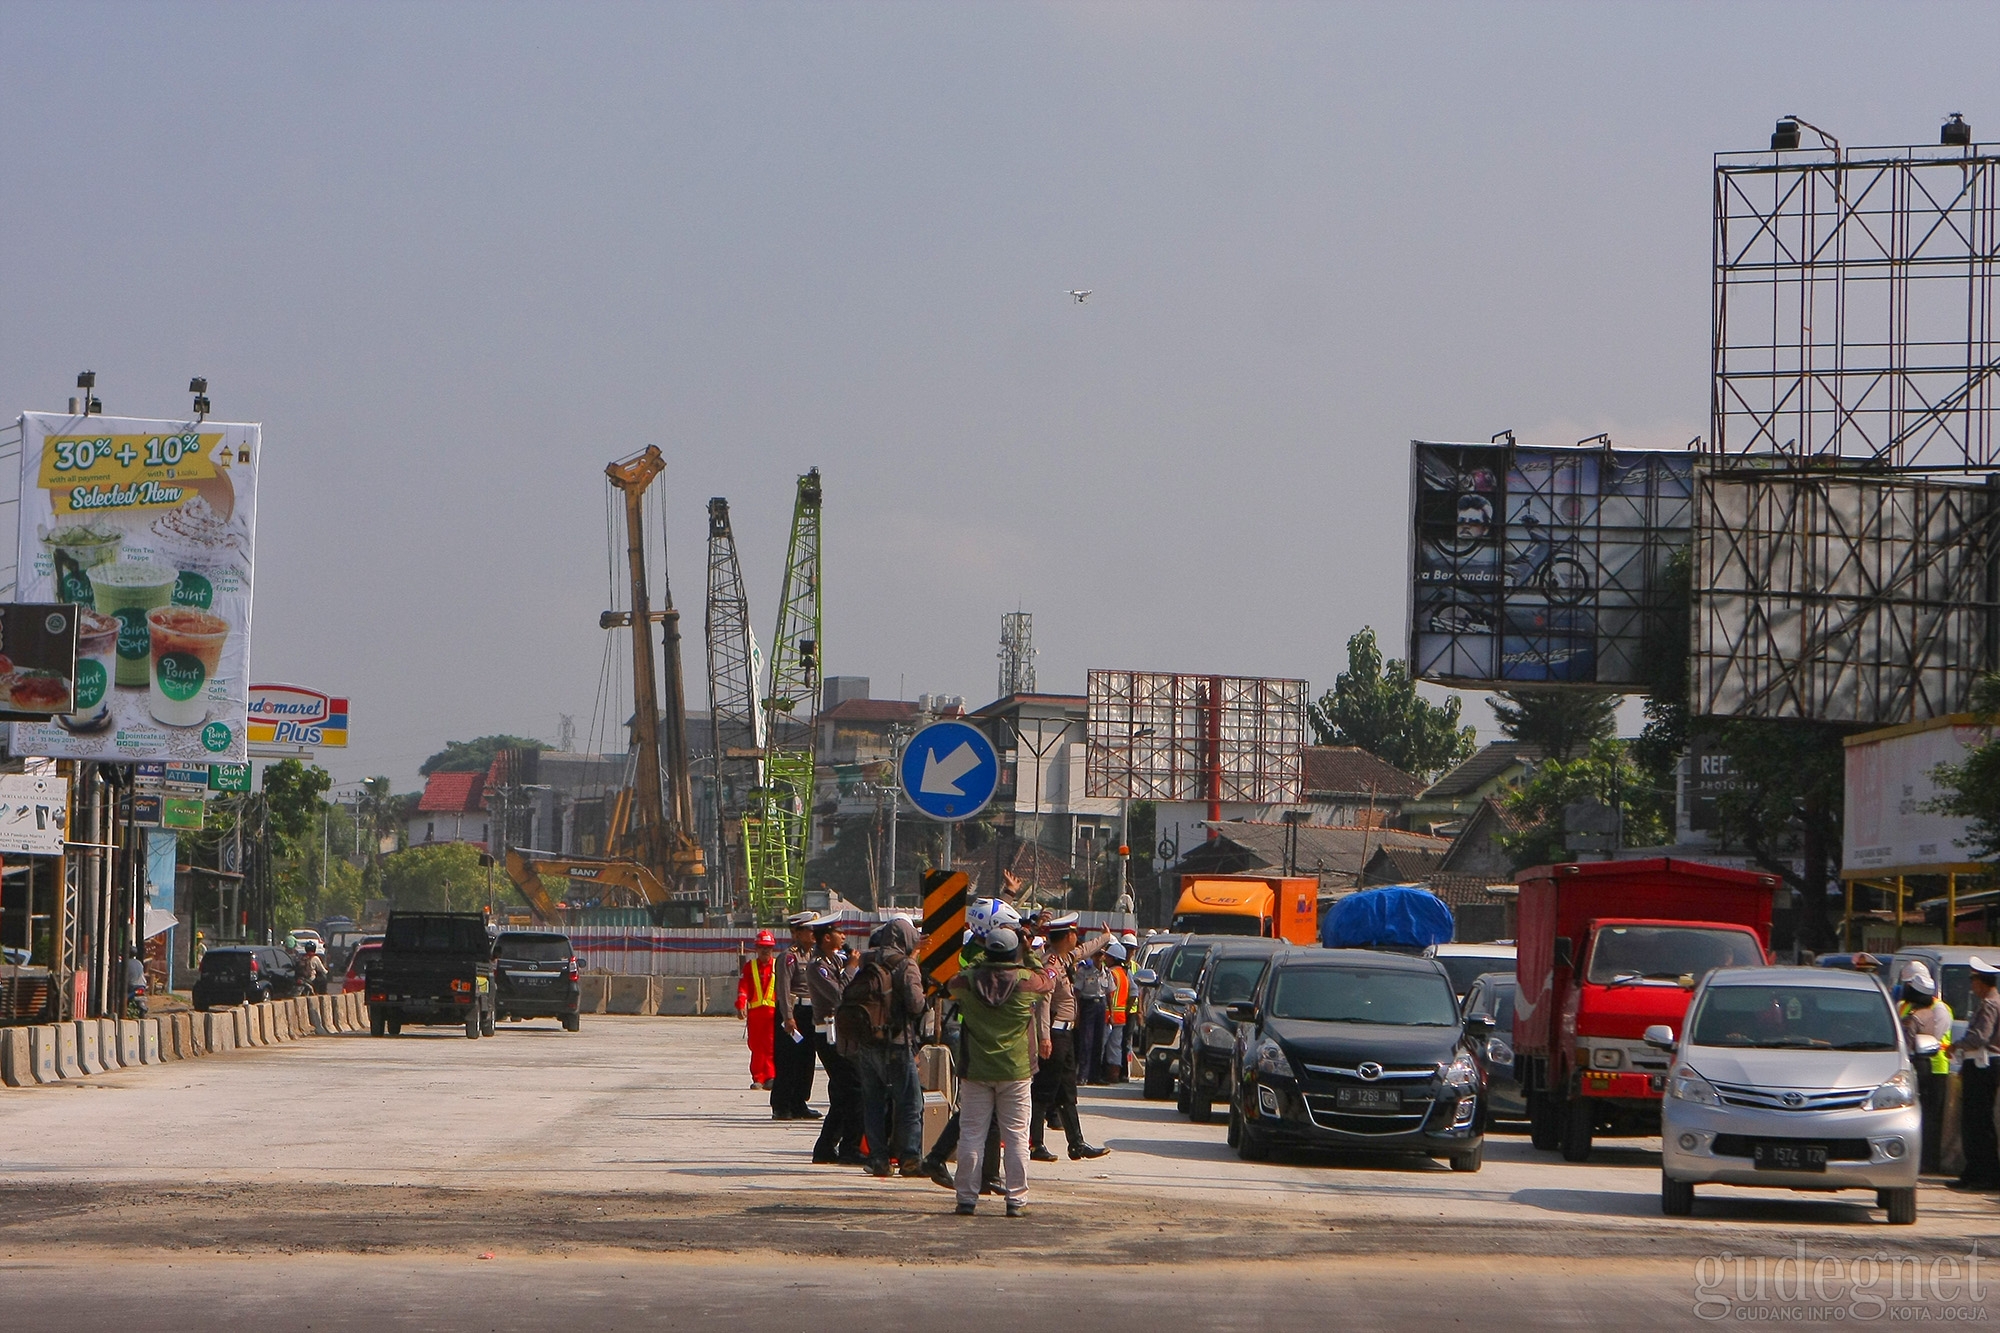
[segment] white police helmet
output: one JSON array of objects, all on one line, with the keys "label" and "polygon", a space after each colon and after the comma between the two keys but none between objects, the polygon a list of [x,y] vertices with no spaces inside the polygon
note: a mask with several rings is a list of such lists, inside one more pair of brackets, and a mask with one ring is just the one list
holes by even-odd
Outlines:
[{"label": "white police helmet", "polygon": [[974,939],[983,939],[996,923],[996,911],[1007,906],[996,898],[979,898],[971,902],[966,909],[965,924],[968,935]]}]

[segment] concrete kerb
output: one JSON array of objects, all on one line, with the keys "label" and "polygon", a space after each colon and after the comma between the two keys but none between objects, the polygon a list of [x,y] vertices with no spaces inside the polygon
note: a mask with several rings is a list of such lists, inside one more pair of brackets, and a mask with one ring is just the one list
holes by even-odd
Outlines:
[{"label": "concrete kerb", "polygon": [[206,1053],[215,1054],[227,1051],[233,1043],[234,1024],[229,1012],[210,1011],[200,1015],[202,1026],[202,1047]]},{"label": "concrete kerb", "polygon": [[79,1079],[85,1076],[81,1058],[81,1039],[78,1025],[74,1021],[55,1025],[57,1070],[59,1079]]},{"label": "concrete kerb", "polygon": [[35,1082],[41,1084],[52,1084],[60,1081],[57,1056],[60,1029],[54,1025],[40,1025],[27,1029],[30,1052],[30,1069]]},{"label": "concrete kerb", "polygon": [[0,1028],[0,1084],[9,1087],[27,1086],[34,1083],[27,1029],[20,1027]]},{"label": "concrete kerb", "polygon": [[609,978],[607,1001],[607,1012],[618,1015],[649,1015],[657,1013],[658,995],[654,978],[645,975],[617,974]]},{"label": "concrete kerb", "polygon": [[145,1062],[144,1057],[140,1021],[127,1019],[117,1021],[117,1047],[121,1066],[128,1068],[140,1067]]},{"label": "concrete kerb", "polygon": [[105,1070],[101,1053],[99,1024],[97,1020],[74,1020],[71,1025],[76,1034],[76,1061],[81,1071],[81,1077],[102,1074]]},{"label": "concrete kerb", "polygon": [[148,1065],[157,1065],[163,1061],[163,1045],[170,1046],[171,1042],[162,1043],[161,1020],[153,1017],[140,1021],[140,1055],[142,1063]]},{"label": "concrete kerb", "polygon": [[602,973],[583,973],[579,979],[580,995],[579,1002],[580,1012],[588,1014],[604,1013],[610,977]]}]

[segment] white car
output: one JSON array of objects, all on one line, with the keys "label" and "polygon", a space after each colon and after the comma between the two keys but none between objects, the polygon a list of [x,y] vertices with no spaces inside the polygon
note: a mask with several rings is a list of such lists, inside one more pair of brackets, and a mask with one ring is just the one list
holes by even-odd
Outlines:
[{"label": "white car", "polygon": [[1447,943],[1434,946],[1429,952],[1445,969],[1451,980],[1455,994],[1462,1000],[1476,977],[1493,971],[1513,974],[1516,970],[1517,946],[1509,940],[1477,943]]},{"label": "white car", "polygon": [[[1680,1039],[1663,1024],[1647,1029],[1646,1043],[1673,1053],[1662,1110],[1662,1213],[1689,1216],[1698,1184],[1723,1184],[1804,1191],[1873,1190],[1892,1224],[1914,1224],[1921,1131],[1916,1075],[1890,998],[1873,975],[1831,968],[1718,968],[1699,983]],[[1915,1054],[1930,1055],[1937,1043],[1923,1037]]]}]

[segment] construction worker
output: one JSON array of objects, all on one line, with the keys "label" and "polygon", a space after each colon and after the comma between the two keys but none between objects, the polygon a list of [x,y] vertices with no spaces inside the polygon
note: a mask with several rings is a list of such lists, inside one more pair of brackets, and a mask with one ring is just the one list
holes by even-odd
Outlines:
[{"label": "construction worker", "polygon": [[789,946],[777,955],[778,1022],[774,1025],[773,1056],[776,1074],[771,1090],[772,1117],[776,1120],[816,1120],[822,1117],[809,1106],[816,1055],[813,1039],[812,1001],[808,973],[817,914],[808,910],[791,914],[786,920],[792,937]]},{"label": "construction worker", "polygon": [[736,1013],[746,1021],[746,1032],[750,1055],[751,1084],[754,1088],[769,1089],[774,1081],[773,1034],[776,1023],[775,937],[767,928],[755,938],[755,955],[744,962],[740,971]]},{"label": "construction worker", "polygon": [[1101,1078],[1105,1083],[1121,1083],[1127,1080],[1126,1040],[1133,997],[1129,969],[1127,965],[1128,948],[1121,942],[1107,948],[1105,970],[1109,985],[1107,993],[1107,1031],[1104,1044]]},{"label": "construction worker", "polygon": [[[1934,1175],[1939,1169],[1945,1101],[1949,1083],[1953,1015],[1938,993],[1937,983],[1924,963],[1914,960],[1904,965],[1901,975],[1902,998],[1897,1009],[1910,1046],[1917,1075],[1920,1111],[1922,1118],[1920,1172]],[[1926,1036],[1937,1039],[1938,1049],[1929,1057],[1914,1054],[1917,1038]]]},{"label": "construction worker", "polygon": [[1093,958],[1115,942],[1108,928],[1085,945],[1078,944],[1078,915],[1072,912],[1047,920],[1048,960],[1044,969],[1053,986],[1048,998],[1048,1036],[1033,1083],[1033,1111],[1031,1122],[1032,1161],[1051,1162],[1058,1159],[1044,1145],[1045,1127],[1051,1117],[1058,1118],[1066,1134],[1070,1160],[1100,1158],[1110,1149],[1089,1144],[1083,1136],[1077,1109],[1077,1051],[1075,1035],[1078,1006],[1074,988],[1077,965]]}]

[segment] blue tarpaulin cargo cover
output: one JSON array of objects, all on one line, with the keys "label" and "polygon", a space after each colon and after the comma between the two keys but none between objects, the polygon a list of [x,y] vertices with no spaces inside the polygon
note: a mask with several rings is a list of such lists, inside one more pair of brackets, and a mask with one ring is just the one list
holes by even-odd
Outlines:
[{"label": "blue tarpaulin cargo cover", "polygon": [[1338,900],[1322,920],[1322,942],[1325,947],[1362,947],[1422,949],[1453,940],[1454,922],[1448,905],[1425,888],[1412,885],[1395,885],[1361,891]]}]

